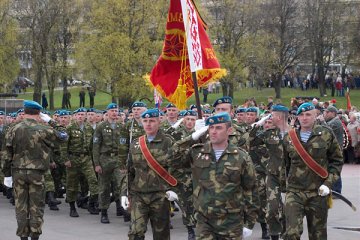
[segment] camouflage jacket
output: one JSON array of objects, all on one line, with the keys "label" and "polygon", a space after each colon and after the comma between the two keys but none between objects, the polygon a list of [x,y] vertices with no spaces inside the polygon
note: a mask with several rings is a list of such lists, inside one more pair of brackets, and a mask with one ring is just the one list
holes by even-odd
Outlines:
[{"label": "camouflage jacket", "polygon": [[31,119],[25,119],[9,129],[6,135],[6,153],[7,158],[5,159],[6,163],[4,169],[5,176],[11,176],[11,169],[28,169],[41,170],[45,171],[49,169],[50,156],[56,142],[64,142],[68,140],[68,135],[63,127],[56,125],[56,123],[52,121],[50,123],[51,127],[39,123],[35,120]]},{"label": "camouflage jacket", "polygon": [[[254,192],[256,192],[256,180],[255,171],[248,154],[244,151],[230,143],[217,162],[210,142],[193,145],[190,149],[188,145],[190,137],[188,137],[175,143],[173,148],[174,154],[171,164],[173,168],[181,168],[185,165],[191,164],[193,180],[193,197],[195,210],[206,216],[212,216],[216,215],[222,217],[229,213],[235,213],[239,214],[239,222],[245,220],[245,226],[252,228],[257,218],[258,200],[252,198]],[[184,160],[179,161],[180,157]]]},{"label": "camouflage jacket", "polygon": [[[116,128],[112,129],[111,123],[108,121],[104,121],[97,126],[94,133],[93,138],[93,150],[92,148],[93,159],[95,166],[101,166],[101,161],[100,157],[103,155],[115,156],[119,157],[120,150],[119,145],[120,147],[121,141],[120,134],[122,130],[122,127],[120,123],[115,123]],[[121,167],[125,168],[125,162],[121,162],[119,158],[119,163]]]},{"label": "camouflage jacket", "polygon": [[[306,150],[312,157],[315,161],[328,171],[329,175],[326,179],[323,179],[316,174],[309,168],[307,166],[296,151],[290,139],[289,135],[285,135],[284,142],[284,154],[286,163],[287,175],[287,190],[299,191],[308,190],[316,190],[323,184],[331,188],[334,182],[339,179],[340,173],[342,169],[343,161],[343,157],[342,152],[334,134],[333,134],[332,130],[327,127],[319,125],[314,125],[311,135],[307,142],[302,144]],[[300,130],[296,130],[299,140],[300,138]]]},{"label": "camouflage jacket", "polygon": [[[130,194],[135,193],[133,192],[148,193],[162,191],[166,191],[170,189],[170,185],[163,180],[156,172],[149,167],[146,160],[141,151],[139,143],[139,138],[136,138],[133,142],[130,147],[130,152],[128,164],[129,174],[128,172],[129,190]],[[147,146],[150,151],[152,155],[163,168],[168,169],[168,164],[171,157],[171,150],[173,143],[173,139],[159,130],[154,140],[150,142],[146,141]]]},{"label": "camouflage jacket", "polygon": [[82,160],[84,159],[77,156],[84,154],[87,155],[91,155],[92,151],[92,147],[93,137],[94,130],[93,129],[89,124],[85,123],[83,129],[81,129],[77,122],[72,122],[66,129],[69,136],[69,137],[66,148],[61,148],[61,146],[58,147],[63,151],[65,150],[67,152],[62,152],[61,155],[70,157],[68,159],[75,163],[81,164]]},{"label": "camouflage jacket", "polygon": [[269,158],[269,154],[264,142],[262,138],[264,131],[262,127],[259,127],[255,126],[249,130],[249,141],[250,147],[249,154],[254,164],[257,173],[264,174],[266,174],[266,168]]},{"label": "camouflage jacket", "polygon": [[[120,135],[120,140],[119,155],[121,163],[121,164],[126,165],[127,160],[130,146],[130,139],[133,143],[135,141],[134,140],[145,134],[143,127],[134,119],[132,121],[128,121],[122,129]],[[130,133],[132,134],[131,139],[130,138]]]}]

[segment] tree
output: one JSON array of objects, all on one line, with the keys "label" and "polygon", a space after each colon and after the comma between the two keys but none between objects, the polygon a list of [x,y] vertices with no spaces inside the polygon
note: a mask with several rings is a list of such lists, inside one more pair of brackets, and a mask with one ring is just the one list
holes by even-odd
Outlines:
[{"label": "tree", "polygon": [[19,71],[19,62],[17,56],[17,33],[16,29],[17,27],[16,23],[12,18],[9,11],[11,6],[11,0],[0,0],[0,84],[2,91],[6,92],[6,85],[15,79]]},{"label": "tree", "polygon": [[102,1],[98,0],[93,3],[87,16],[85,18],[89,20],[84,23],[84,31],[77,49],[77,60],[81,73],[89,79],[96,79],[96,84],[104,84],[110,88],[110,92],[114,101],[119,100],[120,105],[129,105],[133,100],[149,93],[149,88],[143,79],[143,75],[150,71],[157,57],[156,55],[161,51],[161,45],[163,37],[163,32],[166,16],[166,7],[165,0],[108,0]]}]

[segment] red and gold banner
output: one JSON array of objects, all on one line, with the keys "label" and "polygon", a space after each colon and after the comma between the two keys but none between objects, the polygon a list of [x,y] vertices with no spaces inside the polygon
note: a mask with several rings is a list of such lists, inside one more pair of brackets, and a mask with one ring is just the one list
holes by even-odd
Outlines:
[{"label": "red and gold banner", "polygon": [[[148,79],[153,87],[164,97],[174,104],[180,109],[186,109],[186,100],[191,97],[194,91],[191,69],[196,70],[196,74],[199,87],[206,85],[217,80],[226,75],[226,71],[221,68],[206,32],[206,26],[202,20],[192,0],[171,0],[166,27],[165,38],[162,52]],[[183,11],[187,12],[186,20],[187,32],[192,34],[186,36]],[[191,46],[186,45],[188,41],[191,41]],[[189,54],[188,49],[190,49],[191,56],[189,59]]]}]

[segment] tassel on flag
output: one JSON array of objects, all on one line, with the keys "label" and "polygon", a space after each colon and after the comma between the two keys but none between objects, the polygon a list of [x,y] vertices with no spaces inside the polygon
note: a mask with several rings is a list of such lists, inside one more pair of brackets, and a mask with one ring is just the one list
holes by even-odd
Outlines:
[{"label": "tassel on flag", "polygon": [[171,0],[168,15],[165,34],[165,38],[162,52],[157,62],[150,75],[145,77],[157,91],[180,109],[185,109],[187,99],[191,97],[194,92],[194,84],[192,80],[192,72],[196,72],[196,76],[199,88],[212,82],[218,81],[222,77],[226,75],[226,70],[221,68],[206,32],[206,26],[199,14],[192,0]]}]

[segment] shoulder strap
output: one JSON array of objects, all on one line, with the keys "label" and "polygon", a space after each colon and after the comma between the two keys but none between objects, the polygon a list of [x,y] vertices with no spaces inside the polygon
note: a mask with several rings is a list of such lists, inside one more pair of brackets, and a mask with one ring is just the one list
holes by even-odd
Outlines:
[{"label": "shoulder strap", "polygon": [[156,160],[152,155],[146,144],[145,135],[144,135],[140,137],[139,138],[139,143],[141,151],[146,160],[149,167],[154,171],[165,181],[172,186],[176,186],[177,184],[177,180],[159,164]]},{"label": "shoulder strap", "polygon": [[289,135],[295,149],[301,158],[309,168],[319,176],[324,179],[328,177],[328,173],[326,169],[325,169],[314,160],[309,153],[305,150],[298,137],[294,128],[289,131]]}]

